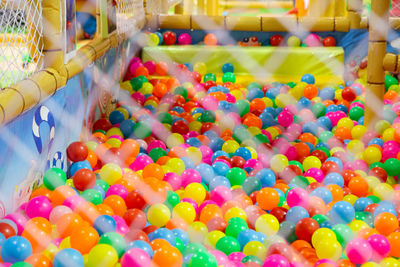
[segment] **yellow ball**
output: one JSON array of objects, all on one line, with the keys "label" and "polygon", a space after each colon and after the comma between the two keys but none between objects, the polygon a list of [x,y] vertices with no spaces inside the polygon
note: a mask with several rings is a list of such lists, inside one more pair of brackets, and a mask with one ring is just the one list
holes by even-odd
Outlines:
[{"label": "yellow ball", "polygon": [[359,220],[354,220],[349,224],[349,228],[353,231],[353,233],[357,234],[359,232],[364,229],[369,228],[368,224],[363,221]]},{"label": "yellow ball", "polygon": [[153,85],[151,83],[147,82],[145,82],[144,84],[143,82],[142,88],[141,88],[137,91],[141,93],[144,95],[152,94],[153,92]]},{"label": "yellow ball", "polygon": [[200,132],[201,126],[202,128],[202,123],[198,121],[193,121],[189,123],[189,130],[192,131]]},{"label": "yellow ball", "polygon": [[394,258],[390,257],[388,257],[384,259],[380,262],[380,266],[383,267],[400,267],[400,262]]},{"label": "yellow ball", "polygon": [[89,150],[94,151],[95,151],[98,145],[99,144],[94,141],[89,141],[84,144],[88,147]]},{"label": "yellow ball", "polygon": [[243,253],[247,256],[252,255],[256,256],[262,260],[263,262],[265,258],[267,253],[267,250],[263,243],[262,243],[258,241],[250,241],[245,245],[243,249]]},{"label": "yellow ball", "polygon": [[199,183],[189,183],[184,190],[184,198],[190,198],[196,201],[196,202],[199,206],[204,200],[206,196],[206,191],[204,187]]},{"label": "yellow ball", "polygon": [[365,150],[363,142],[359,140],[351,140],[347,145],[346,147],[349,152],[354,156],[359,154],[364,152],[364,148]]},{"label": "yellow ball", "polygon": [[318,170],[321,166],[322,165],[320,159],[314,156],[309,156],[305,158],[302,165],[303,165],[304,172],[311,168],[318,168]]},{"label": "yellow ball", "polygon": [[120,147],[122,142],[119,139],[115,138],[110,138],[105,142],[108,144],[112,146],[113,147],[118,148]]},{"label": "yellow ball", "polygon": [[115,135],[121,136],[122,137],[124,136],[120,129],[116,127],[113,127],[106,132],[106,136],[109,137]]},{"label": "yellow ball", "polygon": [[243,209],[242,209],[238,207],[233,207],[229,209],[225,212],[224,218],[227,223],[231,218],[237,217],[241,218],[246,221],[247,220],[247,216]]},{"label": "yellow ball", "polygon": [[117,164],[113,163],[109,163],[107,164],[106,164],[101,168],[99,173],[100,179],[104,180],[106,182],[110,185],[113,185],[114,183],[122,178],[122,171],[120,167]]},{"label": "yellow ball", "polygon": [[336,236],[334,232],[331,230],[327,228],[319,228],[313,233],[312,238],[312,244],[315,248],[322,240],[326,239],[331,240],[336,240]]},{"label": "yellow ball", "polygon": [[172,215],[173,218],[181,218],[186,221],[186,223],[190,224],[195,220],[196,216],[196,212],[192,204],[191,204],[187,202],[180,202],[173,208]]},{"label": "yellow ball", "polygon": [[226,235],[222,232],[217,230],[215,230],[208,233],[205,239],[205,244],[210,246],[214,248],[215,248],[216,244],[220,238],[224,237]]},{"label": "yellow ball", "polygon": [[202,154],[199,148],[195,147],[189,147],[186,149],[187,157],[191,159],[192,159],[195,164],[196,165],[197,165],[201,162],[202,158]]},{"label": "yellow ball", "polygon": [[343,201],[345,201],[353,205],[354,205],[355,201],[359,198],[358,197],[352,194],[348,194],[350,195],[347,195],[343,197]]},{"label": "yellow ball", "polygon": [[87,266],[90,267],[96,267],[100,266],[107,267],[111,267],[115,266],[118,262],[118,255],[116,251],[112,246],[105,244],[99,244],[94,247],[93,247],[89,253],[88,258]]},{"label": "yellow ball", "polygon": [[329,259],[335,261],[337,261],[340,257],[342,252],[342,248],[340,244],[336,239],[330,238],[327,238],[320,240],[315,248],[316,248],[316,252],[318,257],[321,259]]},{"label": "yellow ball", "polygon": [[373,262],[368,262],[363,264],[362,263],[361,267],[380,267],[381,265],[377,263]]},{"label": "yellow ball", "polygon": [[281,154],[276,154],[278,155],[275,155],[271,158],[270,163],[271,169],[278,173],[283,171],[284,168],[288,166],[289,162],[286,156],[285,156]]},{"label": "yellow ball", "polygon": [[263,97],[262,99],[266,106],[267,107],[273,107],[273,103],[271,99],[266,97]]},{"label": "yellow ball", "polygon": [[149,223],[158,227],[162,227],[166,225],[166,223],[170,220],[171,214],[170,210],[169,209],[166,205],[159,203],[151,206],[150,207],[147,212],[147,218]]},{"label": "yellow ball", "polygon": [[70,238],[69,236],[65,238],[61,241],[61,242],[59,246],[60,251],[61,250],[64,249],[71,248]]},{"label": "yellow ball", "polygon": [[349,118],[346,117],[341,119],[338,122],[337,127],[345,127],[349,129],[351,129],[355,126],[354,125],[353,121]]},{"label": "yellow ball", "polygon": [[380,180],[376,177],[372,176],[368,176],[367,175],[366,180],[369,186],[371,192],[371,189],[376,187],[376,186],[380,184]]},{"label": "yellow ball", "polygon": [[190,242],[194,242],[203,243],[208,233],[208,231],[207,226],[203,223],[199,221],[196,221],[194,222],[188,226],[187,230],[186,230],[189,237]]},{"label": "yellow ball", "polygon": [[354,126],[351,130],[351,134],[353,139],[361,139],[365,133],[366,133],[367,129],[365,126],[361,125],[358,125]]},{"label": "yellow ball", "polygon": [[59,251],[60,250],[56,245],[51,243],[51,244],[47,245],[49,246],[41,253],[51,260],[53,260],[55,256]]},{"label": "yellow ball", "polygon": [[257,135],[261,133],[261,130],[259,128],[252,126],[248,128],[248,132],[253,136]]},{"label": "yellow ball", "polygon": [[240,149],[240,146],[236,141],[232,140],[227,140],[227,142],[226,140],[222,146],[222,151],[226,152],[227,153],[234,153],[239,147]]},{"label": "yellow ball", "polygon": [[277,233],[279,229],[279,222],[275,216],[268,214],[263,214],[256,220],[255,227],[256,231],[261,232],[268,236],[271,235],[273,235]]},{"label": "yellow ball", "polygon": [[169,148],[171,148],[175,146],[177,146],[184,143],[184,139],[181,134],[175,133],[173,133],[167,137],[166,143]]},{"label": "yellow ball", "polygon": [[374,146],[370,146],[366,148],[366,149],[363,153],[363,160],[369,165],[375,162],[380,162],[381,158],[382,160],[382,155],[381,150]]},{"label": "yellow ball", "polygon": [[382,135],[382,140],[386,142],[392,140],[394,140],[395,129],[393,128],[389,128],[385,130],[384,131]]},{"label": "yellow ball", "polygon": [[[258,158],[257,151],[254,149],[255,145],[253,146],[247,146],[246,144],[246,148],[250,151],[251,155],[252,160],[253,159],[257,159]],[[252,140],[248,140],[251,142],[252,142]]]},{"label": "yellow ball", "polygon": [[380,183],[374,188],[373,189],[373,194],[379,197],[380,199],[385,200],[392,200],[394,192],[394,191],[393,187],[386,183]]},{"label": "yellow ball", "polygon": [[167,164],[173,171],[174,172],[180,175],[185,169],[186,168],[184,163],[181,159],[177,158],[172,158],[167,161]]},{"label": "yellow ball", "polygon": [[384,120],[380,120],[375,124],[375,128],[374,126],[376,132],[378,132],[381,136],[385,130],[389,128],[390,128],[391,124],[388,122]]},{"label": "yellow ball", "polygon": [[66,184],[68,186],[75,187],[73,181],[73,179],[67,179]]},{"label": "yellow ball", "polygon": [[160,42],[160,40],[157,34],[153,33],[150,33],[149,36],[149,46],[153,46],[151,47],[157,46]]},{"label": "yellow ball", "polygon": [[197,72],[203,76],[207,73],[207,67],[205,63],[201,62],[198,62],[194,64],[193,69],[193,70]]}]

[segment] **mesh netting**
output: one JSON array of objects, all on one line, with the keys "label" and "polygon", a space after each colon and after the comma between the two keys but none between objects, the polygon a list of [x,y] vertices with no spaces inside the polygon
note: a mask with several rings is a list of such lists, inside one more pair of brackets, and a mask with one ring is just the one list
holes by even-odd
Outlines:
[{"label": "mesh netting", "polygon": [[178,3],[182,2],[182,0],[165,0],[167,1],[161,0],[148,0],[146,3],[146,12],[150,14],[160,14],[167,13],[170,7],[171,7],[177,4]]},{"label": "mesh netting", "polygon": [[6,87],[27,77],[41,67],[40,60],[43,48],[42,37],[43,30],[42,25],[42,10],[41,1],[37,0],[28,0],[24,1],[0,1],[0,88]]},{"label": "mesh netting", "polygon": [[121,34],[129,32],[133,30],[137,30],[139,22],[144,19],[144,9],[142,0],[118,0],[117,3],[117,30],[118,34]]},{"label": "mesh netting", "polygon": [[400,15],[400,0],[393,0],[392,3],[392,8],[390,12],[390,15],[394,17],[399,17]]}]

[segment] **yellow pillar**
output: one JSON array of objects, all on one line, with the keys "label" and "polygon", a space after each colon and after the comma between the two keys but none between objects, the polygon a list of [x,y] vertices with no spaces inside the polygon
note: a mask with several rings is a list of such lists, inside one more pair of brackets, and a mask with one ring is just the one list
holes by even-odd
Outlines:
[{"label": "yellow pillar", "polygon": [[368,66],[367,75],[367,83],[365,104],[365,125],[372,130],[376,122],[382,117],[383,111],[383,98],[385,91],[385,72],[383,66],[384,57],[386,53],[387,37],[389,26],[389,14],[390,0],[372,0],[371,9],[369,32]]},{"label": "yellow pillar", "polygon": [[361,19],[361,15],[363,7],[363,3],[362,0],[348,0],[348,15],[350,23],[350,29],[359,29],[360,27]]}]

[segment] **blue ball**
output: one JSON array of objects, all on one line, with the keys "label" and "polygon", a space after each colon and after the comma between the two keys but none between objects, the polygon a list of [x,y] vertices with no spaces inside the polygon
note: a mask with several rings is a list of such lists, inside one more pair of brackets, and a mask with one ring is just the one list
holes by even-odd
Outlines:
[{"label": "blue ball", "polygon": [[183,157],[180,159],[184,162],[186,170],[187,169],[194,169],[195,167],[195,165],[192,159],[187,157]]},{"label": "blue ball", "polygon": [[120,129],[124,136],[125,137],[130,137],[133,132],[135,124],[135,122],[133,120],[129,119],[125,120],[120,124]]},{"label": "blue ball", "polygon": [[216,139],[211,139],[209,145],[208,145],[212,150],[214,152],[222,149],[222,147],[225,142],[225,140],[221,138],[217,137]]},{"label": "blue ball", "polygon": [[215,174],[221,176],[225,176],[227,172],[228,172],[230,168],[229,167],[226,163],[218,161],[218,162],[213,163],[212,166],[213,169]]},{"label": "blue ball", "polygon": [[325,161],[331,161],[337,164],[339,168],[340,172],[341,171],[343,167],[343,163],[339,158],[335,157],[330,157]]},{"label": "blue ball", "polygon": [[126,248],[126,252],[127,251],[133,248],[138,248],[143,250],[151,257],[153,257],[154,252],[150,245],[146,242],[142,240],[136,240],[127,244]]},{"label": "blue ball", "polygon": [[3,246],[3,242],[4,243],[6,239],[4,235],[1,233],[0,234],[0,247]]},{"label": "blue ball", "polygon": [[[251,88],[248,93],[248,96],[247,97],[249,101],[251,101],[257,98],[263,98],[264,96],[264,94],[262,90],[258,88]],[[269,92],[271,90],[270,88]],[[279,95],[279,92],[278,93]]]},{"label": "blue ball", "polygon": [[149,240],[151,241],[157,239],[163,239],[167,241],[173,246],[177,245],[176,244],[176,238],[174,234],[171,230],[164,228],[159,228],[149,234]]},{"label": "blue ball", "polygon": [[373,204],[373,202],[370,198],[364,197],[357,199],[354,204],[354,207],[356,212],[360,212],[364,211],[367,206],[371,204]]},{"label": "blue ball", "polygon": [[229,154],[224,151],[220,150],[216,151],[215,151],[212,156],[211,161],[213,162],[216,158],[220,156],[224,156],[229,157]]},{"label": "blue ball", "polygon": [[315,77],[312,75],[310,74],[306,74],[302,76],[301,81],[302,82],[304,82],[308,84],[315,84]]},{"label": "blue ball", "polygon": [[237,149],[234,154],[235,156],[239,156],[243,158],[246,161],[250,159],[251,159],[251,154],[250,150],[244,147],[241,147]]},{"label": "blue ball", "polygon": [[71,177],[76,173],[76,171],[80,170],[81,169],[87,169],[92,170],[92,168],[90,164],[87,160],[83,161],[79,161],[74,163],[70,166],[69,173]]},{"label": "blue ball", "polygon": [[332,88],[324,88],[319,92],[319,96],[320,96],[322,100],[333,100],[335,96],[335,90]]},{"label": "blue ball", "polygon": [[116,230],[116,223],[114,219],[111,216],[107,215],[100,215],[94,222],[93,226],[97,231],[100,237],[102,234],[110,232],[115,232]]},{"label": "blue ball", "polygon": [[257,236],[257,232],[251,229],[244,229],[246,230],[242,230],[237,237],[237,241],[238,241],[242,249],[248,242],[253,241],[258,241],[259,237]]},{"label": "blue ball", "polygon": [[155,33],[158,37],[159,38],[159,42],[158,45],[162,44],[163,42],[163,34],[159,32],[155,32]]},{"label": "blue ball", "polygon": [[274,172],[272,170],[264,168],[265,169],[261,169],[258,173],[257,171],[256,177],[261,181],[263,187],[273,187],[275,184],[276,180],[276,176]]},{"label": "blue ball", "polygon": [[190,72],[193,72],[193,65],[190,63],[184,63],[184,64]]},{"label": "blue ball", "polygon": [[109,116],[109,120],[113,125],[116,124],[120,123],[125,120],[124,116],[122,112],[118,110],[115,110],[111,112]]},{"label": "blue ball", "polygon": [[333,199],[332,194],[328,189],[323,187],[320,187],[315,189],[311,192],[310,196],[315,196],[321,198],[325,203],[326,204],[331,203]]},{"label": "blue ball", "polygon": [[208,184],[210,181],[215,175],[213,168],[210,165],[203,163],[198,165],[195,168],[195,170],[199,172],[201,176],[202,182]]},{"label": "blue ball", "polygon": [[311,109],[312,107],[312,102],[308,99],[304,97],[302,97],[298,100],[297,104],[297,108],[298,110],[307,109]]},{"label": "blue ball", "polygon": [[328,105],[330,106],[326,107],[326,113],[339,111],[339,109],[337,105]]},{"label": "blue ball", "polygon": [[295,224],[300,220],[304,218],[308,218],[309,216],[309,215],[306,209],[300,206],[294,206],[288,210],[286,216],[286,220]]},{"label": "blue ball", "polygon": [[347,224],[351,222],[354,219],[355,215],[355,211],[353,206],[349,203],[345,201],[340,201],[335,203],[332,207],[331,212],[331,217],[333,221],[333,222],[338,223]]},{"label": "blue ball", "polygon": [[317,119],[317,125],[322,128],[326,130],[330,130],[332,129],[332,125],[331,120],[327,117],[321,117]]},{"label": "blue ball", "polygon": [[323,182],[324,184],[325,185],[334,184],[338,185],[343,188],[344,184],[344,180],[342,176],[338,173],[330,173],[326,175]]},{"label": "blue ball", "polygon": [[1,252],[0,252],[2,260],[5,262],[13,263],[21,261],[23,261],[32,254],[32,247],[30,243],[26,238],[19,236],[12,236],[7,239],[3,244],[1,248]]},{"label": "blue ball", "polygon": [[384,141],[380,138],[373,138],[373,140],[372,138],[368,144],[368,146],[373,145],[373,144],[378,145],[382,147],[384,143]]},{"label": "blue ball", "polygon": [[200,140],[194,137],[190,137],[192,138],[188,138],[186,141],[187,144],[194,147],[198,147],[202,146],[202,144]]},{"label": "blue ball", "polygon": [[224,186],[228,188],[231,188],[231,186],[230,182],[226,177],[222,176],[216,176],[212,178],[209,184],[209,190],[211,191],[217,187],[220,186]]},{"label": "blue ball", "polygon": [[175,236],[176,237],[181,239],[181,241],[185,244],[183,245],[188,245],[190,241],[187,232],[181,229],[175,228],[177,229],[173,229],[172,231]]},{"label": "blue ball", "polygon": [[379,206],[375,208],[375,209],[373,214],[374,218],[380,214],[386,212],[391,213],[395,216],[397,216],[397,213],[393,204],[389,203],[391,204],[383,203],[384,204],[379,203]]},{"label": "blue ball", "polygon": [[222,67],[222,72],[224,73],[229,72],[233,73],[234,71],[234,66],[230,63],[225,63]]},{"label": "blue ball", "polygon": [[53,267],[66,267],[75,266],[77,267],[84,266],[84,260],[81,253],[78,251],[72,248],[67,248],[59,251],[54,258],[53,263]]}]

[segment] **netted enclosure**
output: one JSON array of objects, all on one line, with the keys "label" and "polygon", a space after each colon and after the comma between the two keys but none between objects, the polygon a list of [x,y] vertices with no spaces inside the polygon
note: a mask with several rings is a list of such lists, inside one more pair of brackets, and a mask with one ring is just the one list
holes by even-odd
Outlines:
[{"label": "netted enclosure", "polygon": [[140,21],[144,20],[145,13],[144,12],[143,1],[135,0],[117,0],[117,30],[118,34],[122,34],[127,33],[131,31],[138,30]]}]

